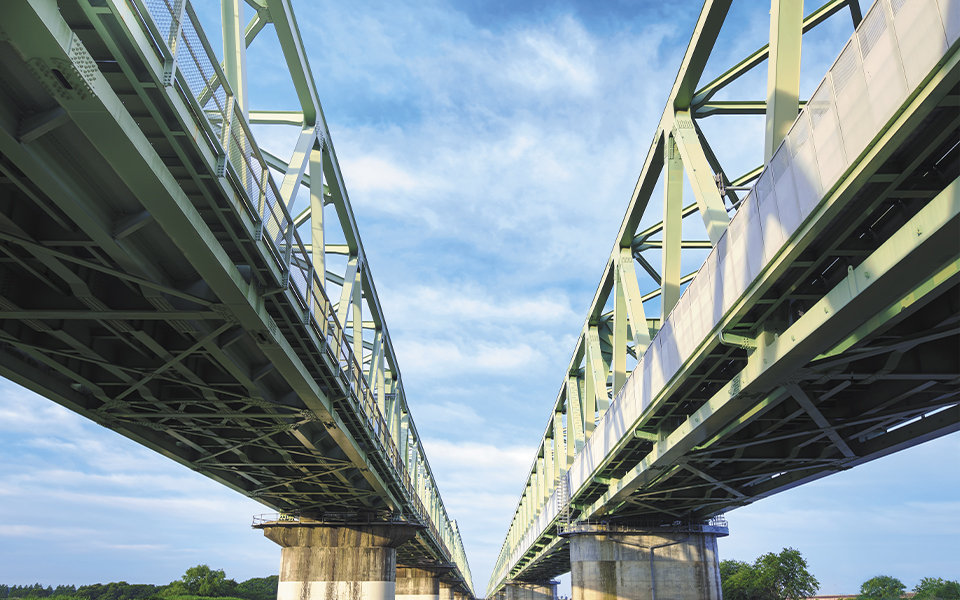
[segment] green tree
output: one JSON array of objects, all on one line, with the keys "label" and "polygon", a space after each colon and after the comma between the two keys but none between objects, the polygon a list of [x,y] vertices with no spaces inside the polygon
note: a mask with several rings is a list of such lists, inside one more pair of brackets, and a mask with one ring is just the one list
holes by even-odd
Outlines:
[{"label": "green tree", "polygon": [[73,596],[76,592],[76,586],[72,585],[58,585],[53,591],[52,595],[57,596]]},{"label": "green tree", "polygon": [[815,594],[820,584],[809,572],[807,563],[800,552],[792,548],[784,548],[779,554],[769,553],[759,556],[752,565],[737,561],[722,561],[721,566],[721,580],[723,596],[726,600],[798,600]]},{"label": "green tree", "polygon": [[913,600],[960,600],[960,582],[944,580],[940,578],[924,577],[914,589],[915,595]]},{"label": "green tree", "polygon": [[208,597],[227,596],[233,593],[237,585],[234,580],[226,578],[225,573],[222,569],[211,569],[208,565],[202,564],[188,569],[181,579],[185,588],[189,594]]},{"label": "green tree", "polygon": [[159,593],[161,598],[170,598],[180,596],[190,595],[190,592],[182,580],[176,580],[161,589]]},{"label": "green tree", "polygon": [[722,560],[719,566],[721,580],[725,580],[730,577],[731,577],[744,568],[750,568],[749,564],[741,561],[731,560]]},{"label": "green tree", "polygon": [[887,575],[881,575],[872,578],[864,582],[861,586],[858,600],[899,600],[905,592],[906,588],[904,584],[898,579]]},{"label": "green tree", "polygon": [[742,561],[727,560],[721,562],[720,569],[722,592],[724,600],[753,600],[761,597],[758,574],[754,566]]},{"label": "green tree", "polygon": [[246,600],[274,600],[277,598],[278,586],[278,576],[274,575],[269,577],[257,578],[252,578],[242,582],[237,585],[235,593],[237,596]]},{"label": "green tree", "polygon": [[799,600],[815,594],[819,587],[819,582],[808,570],[808,566],[806,561],[798,550],[791,548],[785,548],[778,554],[768,553],[758,558],[755,564],[761,574],[761,579],[763,587],[773,593],[770,597],[780,599]]}]

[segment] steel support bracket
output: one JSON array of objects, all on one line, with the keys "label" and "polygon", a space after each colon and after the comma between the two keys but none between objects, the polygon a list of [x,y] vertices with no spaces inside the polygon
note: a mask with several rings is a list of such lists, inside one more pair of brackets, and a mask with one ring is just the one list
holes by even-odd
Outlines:
[{"label": "steel support bracket", "polygon": [[734,334],[728,332],[720,331],[718,334],[718,340],[723,345],[745,349],[756,349],[758,346],[756,339],[745,336]]}]

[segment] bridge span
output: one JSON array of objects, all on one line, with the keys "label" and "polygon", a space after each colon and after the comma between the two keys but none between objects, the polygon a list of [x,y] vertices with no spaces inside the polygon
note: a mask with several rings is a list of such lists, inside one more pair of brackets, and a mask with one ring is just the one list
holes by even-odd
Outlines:
[{"label": "bridge span", "polygon": [[[279,598],[473,598],[472,579],[456,523],[446,511],[407,403],[399,367],[289,0],[246,0],[254,16],[244,24],[240,0],[222,0],[222,62],[189,0],[16,0],[3,3],[0,35],[0,374],[279,512],[254,524],[283,548]],[[289,72],[300,106],[298,111],[257,110],[249,104],[246,48],[259,36],[275,34],[281,53],[272,63]],[[294,147],[279,158],[260,150],[250,125],[287,124],[301,130]]]},{"label": "bridge span", "polygon": [[[772,0],[769,43],[704,85],[701,79],[731,5],[731,0],[706,0],[567,368],[489,584],[488,598],[552,598],[557,575],[570,572],[575,600],[667,598],[697,600],[721,598],[715,538],[728,534],[723,512],[960,429],[960,52],[960,2],[953,0],[877,0],[865,15],[856,0],[826,1],[804,16],[802,1]],[[709,116],[765,114],[764,165],[733,177],[724,171],[701,126]],[[800,102],[800,52],[803,33],[844,12],[856,29],[808,101]],[[765,99],[718,99],[719,92],[765,61],[768,69]],[[660,223],[641,228],[653,210],[663,210]],[[683,204],[684,174],[695,198]],[[699,268],[683,275],[692,253]],[[662,187],[663,202],[651,199]],[[764,2],[749,5],[765,12]]]}]

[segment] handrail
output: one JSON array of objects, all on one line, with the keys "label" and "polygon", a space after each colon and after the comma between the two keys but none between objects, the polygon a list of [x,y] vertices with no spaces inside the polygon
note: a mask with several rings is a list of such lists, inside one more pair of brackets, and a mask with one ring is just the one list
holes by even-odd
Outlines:
[{"label": "handrail", "polygon": [[[363,416],[360,420],[381,458],[394,467],[398,481],[417,519],[426,526],[442,552],[456,564],[471,587],[470,573],[460,542],[457,553],[452,551],[447,540],[459,540],[441,503],[443,533],[417,492],[406,463],[400,453],[369,385],[362,375],[362,364],[351,348],[324,288],[324,273],[317,273],[296,227],[296,222],[284,204],[271,174],[218,60],[204,33],[190,1],[153,3],[148,6],[143,0],[126,0],[137,16],[143,30],[154,43],[153,48],[171,75],[170,83],[185,99],[197,124],[205,134],[203,138],[218,159],[218,167],[240,196],[242,207],[257,223],[256,235],[265,241],[280,272],[286,274],[281,283],[304,312],[304,325],[313,331],[321,341],[316,350],[331,352],[339,370],[339,374],[349,392],[347,396]],[[419,438],[413,449],[425,456]],[[436,484],[430,476],[431,489],[436,490]]]}]

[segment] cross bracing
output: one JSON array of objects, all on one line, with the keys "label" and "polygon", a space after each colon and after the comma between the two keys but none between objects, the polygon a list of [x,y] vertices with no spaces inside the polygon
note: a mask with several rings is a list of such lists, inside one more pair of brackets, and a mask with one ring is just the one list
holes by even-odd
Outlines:
[{"label": "cross bracing", "polygon": [[[772,0],[770,42],[703,85],[703,73],[727,20],[732,1],[706,1],[703,8],[570,361],[487,589],[490,596],[510,581],[541,581],[570,570],[567,540],[560,534],[580,522],[657,524],[705,520],[758,499],[960,428],[960,331],[958,327],[960,194],[957,39],[960,34],[960,3],[931,0],[878,0],[865,15],[857,2],[826,1],[803,16],[803,3]],[[726,173],[718,157],[724,143],[704,135],[704,118],[765,115],[764,164],[745,173]],[[830,18],[845,18],[857,29],[839,46],[840,56],[808,100],[798,97],[802,35]],[[767,88],[751,98],[714,100],[716,93],[767,62]],[[702,267],[684,272],[683,266],[689,254],[699,252]],[[684,202],[684,177],[694,196],[693,202]],[[663,218],[648,226],[654,206]],[[761,2],[746,7],[766,11]]]},{"label": "cross bracing", "polygon": [[[80,1],[24,0],[5,5],[0,31],[0,277],[0,371],[5,376],[281,512],[326,519],[403,520],[424,525],[417,537],[397,550],[401,564],[450,567],[454,582],[472,594],[470,573],[457,527],[446,511],[409,409],[396,357],[291,7],[287,0],[247,1],[251,22],[242,23],[243,7],[235,0],[222,1],[222,40],[209,39],[187,0]],[[283,55],[272,59],[289,71],[299,106],[291,111],[260,111],[249,105],[246,52],[255,38],[275,34]],[[258,147],[250,123],[272,123],[301,129],[287,156],[265,155]],[[223,42],[222,62],[211,44]]]}]

